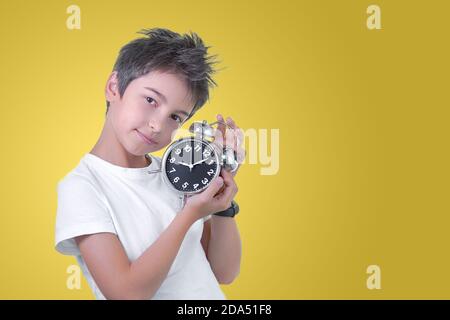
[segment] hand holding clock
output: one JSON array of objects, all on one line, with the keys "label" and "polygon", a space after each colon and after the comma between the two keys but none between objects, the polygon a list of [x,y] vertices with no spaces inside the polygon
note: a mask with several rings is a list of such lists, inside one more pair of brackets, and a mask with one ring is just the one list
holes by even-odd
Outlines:
[{"label": "hand holding clock", "polygon": [[[186,198],[186,207],[196,213],[195,219],[202,218],[210,214],[228,209],[238,190],[234,177],[237,171],[230,172],[222,168],[219,176],[212,180],[211,183],[202,193]],[[217,114],[217,119],[219,122],[218,129],[216,132],[214,142],[220,150],[224,147],[230,147],[236,152],[238,163],[242,163],[245,157],[245,149],[242,148],[243,136],[243,132],[235,123],[231,117],[227,118],[226,123],[221,114]],[[193,164],[194,165],[205,161],[206,158]]]},{"label": "hand holding clock", "polygon": [[194,220],[202,218],[213,213],[225,210],[231,206],[231,202],[237,193],[238,192],[238,188],[231,173],[224,169],[221,170],[221,175],[213,179],[208,187],[202,192],[193,196],[186,197],[185,209],[192,215]]},{"label": "hand holding clock", "polygon": [[[162,160],[163,179],[177,192],[184,194],[185,198],[185,208],[193,215],[198,218],[217,213],[223,216],[235,216],[228,215],[229,207],[234,208],[229,214],[235,214],[235,206],[231,206],[234,197],[237,192],[237,186],[233,179],[238,165],[242,163],[245,156],[245,150],[240,147],[243,141],[243,133],[229,116],[225,122],[222,116],[218,113],[217,118],[217,129],[213,130],[206,121],[194,122],[189,129],[195,136],[187,137],[176,140],[167,148]],[[204,137],[214,138],[211,141]]]}]

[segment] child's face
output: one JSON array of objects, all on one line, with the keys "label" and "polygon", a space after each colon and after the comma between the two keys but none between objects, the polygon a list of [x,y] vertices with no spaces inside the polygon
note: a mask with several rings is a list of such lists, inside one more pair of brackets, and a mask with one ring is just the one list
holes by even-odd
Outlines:
[{"label": "child's face", "polygon": [[[193,108],[193,103],[186,83],[179,75],[158,71],[153,71],[130,82],[121,99],[119,95],[116,75],[114,72],[108,81],[106,91],[106,97],[110,104],[108,114],[116,137],[128,152],[137,156],[156,151],[162,149],[170,143],[176,131],[186,119]],[[147,143],[142,135],[152,139],[154,143]]]}]

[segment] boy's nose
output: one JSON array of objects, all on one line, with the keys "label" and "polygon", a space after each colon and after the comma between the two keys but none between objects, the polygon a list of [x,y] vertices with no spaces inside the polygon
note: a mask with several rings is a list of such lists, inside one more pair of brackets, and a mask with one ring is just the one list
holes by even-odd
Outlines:
[{"label": "boy's nose", "polygon": [[154,133],[159,133],[161,129],[161,122],[156,119],[151,119],[149,123],[149,127],[151,128]]}]

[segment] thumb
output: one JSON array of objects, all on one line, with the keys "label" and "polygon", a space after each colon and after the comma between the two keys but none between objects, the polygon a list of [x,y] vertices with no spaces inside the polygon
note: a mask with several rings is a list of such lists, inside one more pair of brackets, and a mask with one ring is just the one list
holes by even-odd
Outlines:
[{"label": "thumb", "polygon": [[206,196],[211,198],[215,196],[221,188],[223,186],[224,182],[223,178],[220,176],[218,176],[212,180],[209,186],[205,189],[204,193]]}]

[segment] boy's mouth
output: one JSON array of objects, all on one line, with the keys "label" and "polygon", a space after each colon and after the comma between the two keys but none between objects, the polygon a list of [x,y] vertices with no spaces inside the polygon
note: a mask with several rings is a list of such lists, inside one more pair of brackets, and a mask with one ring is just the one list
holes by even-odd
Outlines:
[{"label": "boy's mouth", "polygon": [[139,137],[146,143],[150,145],[157,144],[157,142],[146,136],[139,131],[140,130],[135,129]]}]

